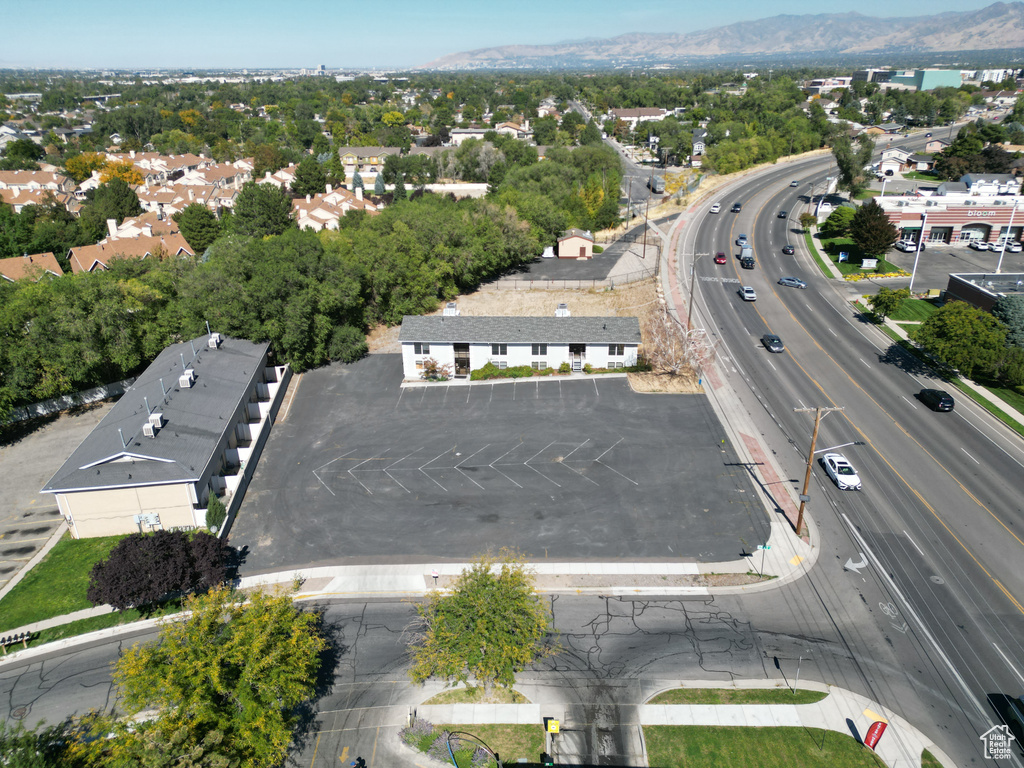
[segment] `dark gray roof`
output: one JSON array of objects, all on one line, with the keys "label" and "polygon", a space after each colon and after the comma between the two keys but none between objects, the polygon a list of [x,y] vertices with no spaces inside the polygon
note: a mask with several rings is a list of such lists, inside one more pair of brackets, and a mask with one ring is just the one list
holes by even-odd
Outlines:
[{"label": "dark gray roof", "polygon": [[641,339],[639,321],[634,317],[477,317],[452,316],[404,316],[399,336],[400,342],[455,343],[592,343],[640,344]]},{"label": "dark gray roof", "polygon": [[1013,174],[991,173],[970,173],[962,176],[960,180],[968,184],[984,181],[992,181],[1001,182],[1020,181]]},{"label": "dark gray roof", "polygon": [[[261,375],[268,344],[225,338],[217,350],[207,348],[207,335],[191,341],[172,345],[163,350],[43,488],[41,492],[54,492],[187,482],[200,479],[226,431],[233,428],[232,418]],[[154,438],[143,436],[142,428],[148,417],[146,398],[151,411],[163,413],[164,423]],[[186,364],[195,370],[195,381],[191,388],[179,389],[179,378],[183,370],[182,355]],[[119,428],[127,447],[122,444]]]},{"label": "dark gray roof", "polygon": [[942,194],[950,192],[968,192],[968,187],[966,183],[957,181],[959,182],[944,182],[938,186],[937,190],[939,194]]}]

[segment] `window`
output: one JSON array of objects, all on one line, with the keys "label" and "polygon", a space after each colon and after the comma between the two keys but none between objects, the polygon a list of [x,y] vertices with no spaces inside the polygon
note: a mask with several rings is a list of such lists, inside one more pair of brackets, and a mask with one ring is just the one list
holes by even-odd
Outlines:
[{"label": "window", "polygon": [[422,370],[424,367],[424,361],[422,360],[419,360],[415,361],[415,366],[417,370]]},{"label": "window", "polygon": [[545,356],[547,353],[547,344],[532,344],[532,356]]},{"label": "window", "polygon": [[624,356],[624,345],[620,344],[610,344],[608,350],[608,356]]},{"label": "window", "polygon": [[608,365],[608,369],[620,369],[624,367],[623,362],[619,361],[611,361]]},{"label": "window", "polygon": [[503,356],[507,355],[507,344],[491,344],[492,351],[492,355],[497,356]]},{"label": "window", "polygon": [[500,369],[506,369],[507,367],[507,361],[503,360],[499,360],[496,366]]},{"label": "window", "polygon": [[430,353],[429,343],[414,343],[414,353],[417,355],[425,355]]},{"label": "window", "polygon": [[541,360],[537,361],[533,361],[530,366],[535,370],[546,370],[547,366],[546,360]]}]

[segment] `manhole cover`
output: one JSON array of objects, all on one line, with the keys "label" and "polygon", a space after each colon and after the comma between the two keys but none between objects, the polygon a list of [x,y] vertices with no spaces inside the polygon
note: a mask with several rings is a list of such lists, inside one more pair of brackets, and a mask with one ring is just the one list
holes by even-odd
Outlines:
[{"label": "manhole cover", "polygon": [[943,579],[936,575],[930,576],[930,580],[934,583],[938,585],[941,585],[945,583]]},{"label": "manhole cover", "polygon": [[20,707],[11,711],[10,716],[11,718],[19,720],[24,718],[28,713],[28,707]]}]

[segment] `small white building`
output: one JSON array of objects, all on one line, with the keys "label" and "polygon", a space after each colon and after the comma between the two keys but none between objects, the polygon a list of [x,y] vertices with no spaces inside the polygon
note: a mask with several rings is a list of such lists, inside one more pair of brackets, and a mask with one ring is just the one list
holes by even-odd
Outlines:
[{"label": "small white building", "polygon": [[421,380],[425,360],[432,358],[440,365],[449,365],[454,376],[464,378],[490,361],[500,369],[526,365],[538,370],[549,368],[557,369],[567,362],[573,372],[580,372],[586,364],[603,370],[635,366],[641,337],[639,322],[636,317],[571,317],[565,305],[560,305],[556,317],[462,317],[451,307],[443,316],[404,316],[399,336],[402,347],[404,379]]}]

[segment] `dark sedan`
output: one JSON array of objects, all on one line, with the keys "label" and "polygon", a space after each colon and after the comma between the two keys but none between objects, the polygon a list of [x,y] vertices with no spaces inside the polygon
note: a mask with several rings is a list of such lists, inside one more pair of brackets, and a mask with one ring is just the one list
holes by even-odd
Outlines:
[{"label": "dark sedan", "polygon": [[791,255],[795,253],[795,249],[793,245],[786,244],[782,249],[783,254]]}]

